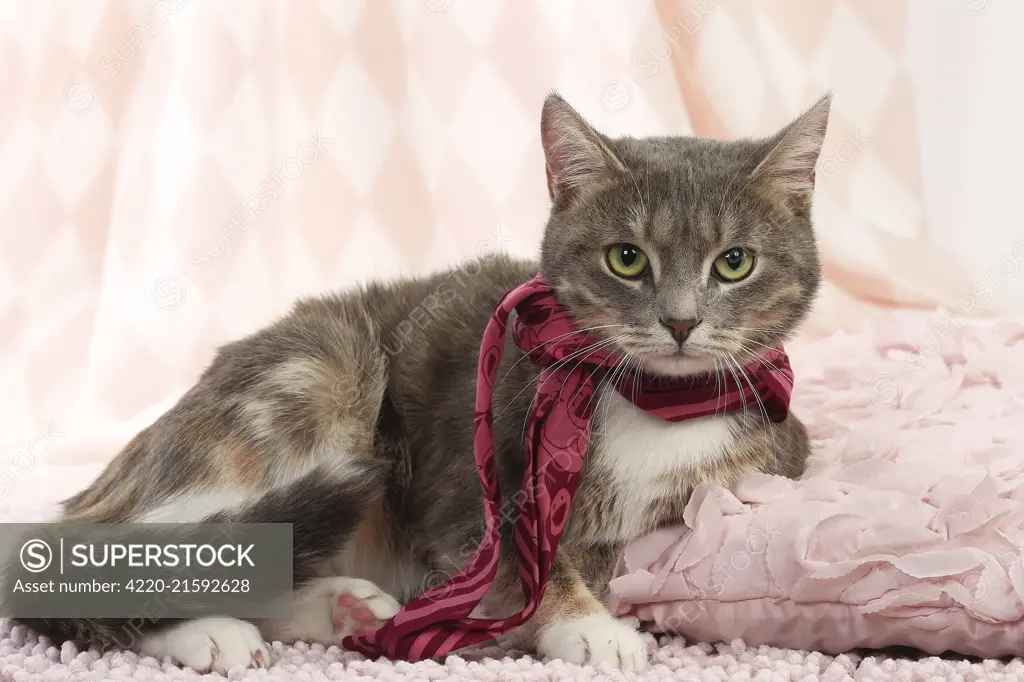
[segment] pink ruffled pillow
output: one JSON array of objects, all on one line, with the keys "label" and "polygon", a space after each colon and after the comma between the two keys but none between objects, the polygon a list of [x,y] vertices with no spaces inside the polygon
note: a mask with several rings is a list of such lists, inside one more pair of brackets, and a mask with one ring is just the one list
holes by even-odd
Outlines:
[{"label": "pink ruffled pillow", "polygon": [[747,476],[731,491],[704,485],[695,492],[685,512],[685,526],[657,532],[628,546],[619,575],[611,584],[611,604],[620,613],[631,613],[661,629],[704,641],[732,641],[838,653],[861,647],[912,646],[933,654],[948,651],[987,657],[1021,654],[1024,633],[1024,324],[1009,321],[963,327],[906,313],[889,318],[874,335],[838,336],[813,344],[793,357],[798,379],[793,408],[810,428],[817,445],[807,473],[799,482],[757,474]]}]

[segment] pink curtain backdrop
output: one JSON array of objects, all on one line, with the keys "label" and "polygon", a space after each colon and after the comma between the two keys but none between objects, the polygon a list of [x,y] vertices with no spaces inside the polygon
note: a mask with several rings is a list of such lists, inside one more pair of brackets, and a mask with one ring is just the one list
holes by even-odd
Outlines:
[{"label": "pink curtain backdrop", "polygon": [[1024,19],[1024,4],[997,0],[682,0],[583,2],[544,0],[221,0],[69,0],[0,4],[0,178],[0,495],[55,476],[53,466],[82,467],[66,486],[77,488],[131,436],[174,402],[210,360],[214,347],[258,328],[287,311],[294,298],[344,287],[367,278],[428,272],[496,249],[535,255],[548,206],[537,124],[544,94],[555,87],[599,127],[612,134],[690,134],[731,137],[769,133],[830,89],[835,93],[832,124],[818,172],[817,221],[828,280],[807,335],[860,327],[882,306],[951,307],[967,317],[1018,310],[1024,298],[1024,228],[1016,206],[1020,190],[1019,88],[1013,87],[1024,48],[1015,30]]}]

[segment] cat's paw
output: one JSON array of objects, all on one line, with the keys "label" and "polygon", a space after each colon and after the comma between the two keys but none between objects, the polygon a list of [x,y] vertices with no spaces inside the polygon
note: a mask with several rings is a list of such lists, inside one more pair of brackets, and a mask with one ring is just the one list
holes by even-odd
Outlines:
[{"label": "cat's paw", "polygon": [[343,577],[332,579],[334,584],[331,620],[335,637],[339,641],[346,636],[369,634],[377,630],[388,620],[398,613],[401,607],[397,601],[370,581]]},{"label": "cat's paw", "polygon": [[305,585],[294,597],[291,618],[261,621],[261,629],[270,641],[279,640],[285,643],[300,641],[321,643],[326,646],[340,645],[343,638],[352,635],[366,634],[375,630],[399,611],[400,606],[398,602],[372,582],[357,578],[339,576],[318,578]]},{"label": "cat's paw", "polygon": [[203,673],[212,672],[226,673],[233,667],[254,668],[267,668],[271,663],[270,653],[257,628],[248,622],[231,618],[202,618],[188,621],[164,630],[146,635],[141,641],[138,648],[140,653],[160,658],[167,656],[184,665]]},{"label": "cat's paw", "polygon": [[560,659],[567,663],[582,665],[595,665],[606,663],[627,672],[640,672],[648,668],[648,649],[643,637],[630,625],[605,613],[595,613],[566,621],[555,623],[542,632],[537,643],[538,653],[549,659]]}]

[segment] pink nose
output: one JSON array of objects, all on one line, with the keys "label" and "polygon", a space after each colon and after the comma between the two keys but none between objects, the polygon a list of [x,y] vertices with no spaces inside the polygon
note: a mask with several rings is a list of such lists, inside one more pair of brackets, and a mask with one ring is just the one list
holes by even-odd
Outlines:
[{"label": "pink nose", "polygon": [[675,340],[680,344],[684,343],[688,337],[691,331],[700,322],[690,319],[685,320],[667,319],[663,319],[661,323],[670,330]]}]

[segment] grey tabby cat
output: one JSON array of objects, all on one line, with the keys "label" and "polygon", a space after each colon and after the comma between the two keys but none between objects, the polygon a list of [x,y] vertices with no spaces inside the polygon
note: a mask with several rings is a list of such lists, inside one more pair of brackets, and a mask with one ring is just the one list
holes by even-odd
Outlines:
[{"label": "grey tabby cat", "polygon": [[[591,128],[563,99],[553,93],[544,104],[541,127],[552,206],[539,263],[489,256],[474,267],[299,302],[291,313],[262,331],[223,347],[198,382],[172,409],[130,442],[93,484],[64,503],[64,520],[77,522],[186,521],[290,522],[294,524],[294,616],[286,621],[245,622],[227,617],[147,624],[141,633],[124,621],[95,619],[22,619],[41,634],[103,648],[128,645],[202,670],[271,664],[267,640],[338,643],[344,635],[375,629],[406,601],[463,567],[483,535],[481,496],[472,443],[477,356],[482,332],[501,296],[540,270],[579,325],[630,362],[653,374],[725,374],[789,338],[809,311],[821,276],[810,217],[815,168],[828,120],[828,96],[770,139],[728,141],[679,137],[610,139]],[[672,423],[642,413],[606,385],[599,390],[592,437],[581,482],[541,606],[517,636],[540,655],[580,664],[609,663],[634,672],[648,666],[645,640],[631,627],[613,618],[600,600],[622,544],[658,527],[678,523],[692,488],[706,481],[728,485],[747,470],[798,477],[809,453],[808,437],[796,416],[772,424],[755,404],[747,411]],[[496,444],[504,500],[522,484],[524,430],[539,372],[510,341],[494,397]],[[522,598],[513,554],[503,538],[505,560],[486,602],[489,614],[510,613]],[[509,539],[514,513],[508,513],[504,537]]]}]

